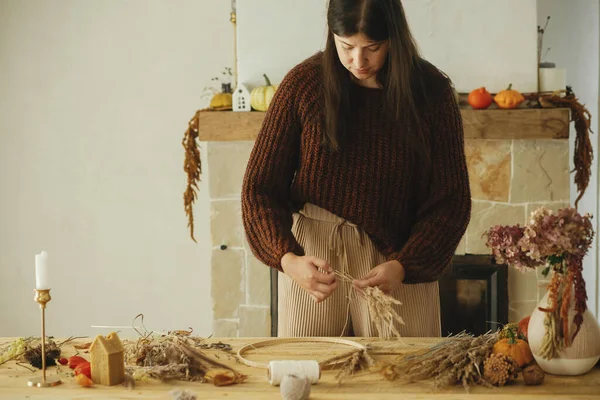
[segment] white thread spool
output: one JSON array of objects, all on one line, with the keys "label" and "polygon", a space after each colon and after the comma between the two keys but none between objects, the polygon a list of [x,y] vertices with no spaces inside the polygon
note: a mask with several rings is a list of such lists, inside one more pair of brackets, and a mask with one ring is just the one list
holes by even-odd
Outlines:
[{"label": "white thread spool", "polygon": [[282,396],[283,400],[305,400],[309,399],[310,394],[311,390],[311,383],[309,379],[305,377],[298,377],[294,375],[285,375],[282,380],[280,386],[280,392]]},{"label": "white thread spool", "polygon": [[268,367],[268,375],[270,384],[276,386],[280,385],[284,377],[288,375],[292,375],[299,378],[307,378],[311,384],[316,384],[320,378],[321,374],[319,363],[314,360],[278,360],[274,361],[270,361]]}]

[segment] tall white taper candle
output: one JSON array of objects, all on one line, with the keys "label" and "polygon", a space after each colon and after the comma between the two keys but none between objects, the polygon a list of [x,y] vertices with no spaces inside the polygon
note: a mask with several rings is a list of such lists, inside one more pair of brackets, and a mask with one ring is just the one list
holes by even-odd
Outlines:
[{"label": "tall white taper candle", "polygon": [[40,254],[36,254],[35,259],[36,284],[36,289],[41,290],[50,289],[48,277],[48,265],[47,258],[48,260],[48,255],[46,251],[42,251]]}]

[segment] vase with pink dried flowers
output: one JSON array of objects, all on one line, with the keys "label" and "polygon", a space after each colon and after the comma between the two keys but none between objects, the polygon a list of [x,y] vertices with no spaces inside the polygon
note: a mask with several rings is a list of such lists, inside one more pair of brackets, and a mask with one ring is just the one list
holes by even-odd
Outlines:
[{"label": "vase with pink dried flowers", "polygon": [[582,272],[584,259],[592,243],[594,235],[590,214],[580,215],[575,208],[564,208],[554,212],[546,207],[540,207],[532,213],[529,222],[524,226],[494,226],[484,233],[487,238],[486,244],[492,251],[497,263],[506,264],[522,272],[543,267],[542,274],[551,278],[546,295],[541,300],[531,315],[527,337],[536,362],[548,373],[563,375],[579,375],[588,371],[600,360],[600,327],[595,317],[587,308],[587,294]]}]

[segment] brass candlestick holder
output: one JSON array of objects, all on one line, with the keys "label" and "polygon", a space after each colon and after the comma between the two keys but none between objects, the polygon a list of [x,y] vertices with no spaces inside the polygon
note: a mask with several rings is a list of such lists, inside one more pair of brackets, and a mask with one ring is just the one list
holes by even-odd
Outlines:
[{"label": "brass candlestick holder", "polygon": [[50,387],[59,385],[62,381],[57,378],[53,378],[47,379],[46,374],[46,356],[45,337],[46,339],[45,330],[45,314],[46,304],[51,300],[50,289],[35,289],[35,293],[34,300],[40,305],[41,313],[41,345],[42,377],[34,378],[28,380],[28,386],[33,387]]}]

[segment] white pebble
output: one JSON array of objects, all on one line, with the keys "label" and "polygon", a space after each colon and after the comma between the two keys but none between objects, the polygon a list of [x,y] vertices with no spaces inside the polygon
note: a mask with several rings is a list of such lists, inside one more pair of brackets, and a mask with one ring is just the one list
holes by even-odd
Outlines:
[{"label": "white pebble", "polygon": [[175,389],[170,391],[173,400],[196,400],[197,398],[196,396],[193,392],[186,390]]}]

